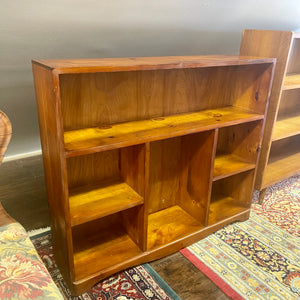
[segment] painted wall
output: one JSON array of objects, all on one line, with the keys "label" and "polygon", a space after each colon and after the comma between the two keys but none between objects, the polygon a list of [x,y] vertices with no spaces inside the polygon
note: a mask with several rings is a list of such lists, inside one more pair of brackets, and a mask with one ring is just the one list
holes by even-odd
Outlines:
[{"label": "painted wall", "polygon": [[149,1],[137,0],[47,0],[0,0],[0,109],[7,113],[13,125],[13,136],[7,155],[12,156],[40,150],[37,114],[31,68],[31,58],[88,58],[142,56],[190,55],[211,54],[238,54],[241,36],[244,28],[300,31],[300,0],[243,0],[153,0]]}]

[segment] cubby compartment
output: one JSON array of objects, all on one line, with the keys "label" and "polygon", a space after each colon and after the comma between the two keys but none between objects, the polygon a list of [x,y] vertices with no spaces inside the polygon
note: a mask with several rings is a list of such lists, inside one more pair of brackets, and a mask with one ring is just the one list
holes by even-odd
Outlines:
[{"label": "cubby compartment", "polygon": [[272,141],[274,141],[300,134],[300,87],[296,89],[284,90],[282,93],[276,122],[274,126],[272,137]]},{"label": "cubby compartment", "polygon": [[255,171],[251,170],[216,181],[213,183],[212,190],[211,199],[209,209],[209,217],[208,224],[214,224],[250,209],[250,206],[252,197],[253,183],[254,175]]},{"label": "cubby compartment", "polygon": [[272,147],[270,152],[268,164],[265,171],[265,175],[264,179],[263,186],[267,186],[271,185],[276,182],[276,178],[280,178],[284,179],[299,173],[300,171],[300,134],[275,141],[272,142]]},{"label": "cubby compartment", "polygon": [[244,65],[225,67],[155,70],[102,73],[66,74],[60,75],[60,86],[66,157],[76,156],[101,151],[178,136],[185,134],[212,129],[233,124],[238,124],[247,121],[263,119],[265,105],[268,95],[267,90],[261,89],[258,94],[256,85],[259,81],[270,80],[270,64],[260,64],[253,66]]},{"label": "cubby compartment", "polygon": [[260,141],[257,137],[261,135],[262,125],[262,121],[257,121],[255,122],[250,122],[238,125],[221,128],[218,134],[218,139],[216,155],[214,165],[213,179],[214,181],[255,168],[260,145]]},{"label": "cubby compartment", "polygon": [[204,227],[207,221],[207,213],[211,187],[212,166],[213,158],[213,151],[216,135],[215,131],[204,132],[150,143],[149,176],[149,195],[148,242],[148,249],[152,249],[177,240]]},{"label": "cubby compartment", "polygon": [[69,194],[69,201],[71,225],[74,226],[100,218],[144,203],[144,145],[138,145],[130,147],[123,148],[76,157],[68,158],[67,163]]},{"label": "cubby compartment", "polygon": [[131,210],[137,210],[134,208],[126,211],[114,214],[89,222],[73,227],[72,230],[74,266],[74,275],[76,281],[95,273],[110,268],[115,265],[120,263],[124,263],[128,260],[140,254],[142,251],[132,237],[131,232],[132,230],[131,225],[128,229],[128,223],[126,219],[129,213],[132,218],[132,222],[137,222],[138,214]]}]

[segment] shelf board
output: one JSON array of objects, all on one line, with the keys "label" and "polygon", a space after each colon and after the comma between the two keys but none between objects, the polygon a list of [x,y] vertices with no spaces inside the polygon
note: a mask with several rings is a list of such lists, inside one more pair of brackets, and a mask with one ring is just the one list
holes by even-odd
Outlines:
[{"label": "shelf board", "polygon": [[95,273],[123,262],[132,258],[142,253],[138,246],[133,242],[123,227],[119,224],[111,224],[106,228],[101,228],[101,230],[93,230],[93,232],[82,232],[78,234],[74,233],[74,264],[75,280],[79,280],[83,278],[88,277]]},{"label": "shelf board", "polygon": [[228,196],[226,196],[219,194],[221,195],[214,195],[212,200],[210,204],[209,211],[208,225],[212,225],[240,213],[249,209],[249,207],[245,207],[237,205],[233,198]]},{"label": "shelf board", "polygon": [[167,208],[149,215],[148,222],[148,239],[147,248],[148,250],[156,248],[175,241],[201,229],[205,227],[202,224],[191,216],[180,207],[176,205],[171,207]]},{"label": "shelf board", "polygon": [[283,89],[284,90],[295,89],[300,88],[300,74],[296,73],[298,74],[292,74],[286,75],[284,82]]},{"label": "shelf board", "polygon": [[75,130],[65,132],[64,137],[66,157],[78,156],[132,145],[142,143],[203,131],[262,119],[264,115],[260,115],[230,106],[222,108],[205,110],[186,114],[181,114],[145,120],[129,122],[107,126],[98,127]]},{"label": "shelf board", "polygon": [[101,218],[114,213],[139,205],[143,203],[143,198],[139,195],[127,184],[121,181],[107,181],[107,182],[75,188],[70,190],[70,195],[69,199],[71,219],[71,225],[73,226]]},{"label": "shelf board", "polygon": [[300,116],[295,116],[287,118],[276,121],[273,132],[272,137],[272,141],[274,141],[300,134]]},{"label": "shelf board", "polygon": [[282,153],[278,155],[270,157],[269,162],[265,170],[264,175],[262,186],[262,189],[299,173],[300,173],[300,147],[297,152],[291,153]]},{"label": "shelf board", "polygon": [[81,73],[102,72],[135,71],[140,70],[178,69],[191,68],[198,68],[241,65],[264,64],[269,64],[275,62],[274,58],[265,58],[249,56],[235,56],[213,55],[208,55],[204,56],[176,56],[154,57],[117,58],[89,59],[48,59],[32,60],[33,64],[42,66],[47,69],[54,70],[59,74]]},{"label": "shelf board", "polygon": [[256,168],[255,167],[255,163],[250,163],[238,156],[233,154],[217,154],[216,158],[215,159],[213,177],[213,181],[216,181],[236,174]]}]

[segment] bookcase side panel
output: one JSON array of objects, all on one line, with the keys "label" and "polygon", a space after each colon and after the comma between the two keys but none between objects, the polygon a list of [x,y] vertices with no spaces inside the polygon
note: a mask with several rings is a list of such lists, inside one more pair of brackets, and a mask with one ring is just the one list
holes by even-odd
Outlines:
[{"label": "bookcase side panel", "polygon": [[73,261],[72,257],[73,253],[72,245],[71,232],[69,226],[70,219],[69,216],[67,183],[66,164],[64,154],[63,137],[59,103],[58,95],[59,91],[58,86],[58,77],[54,75],[51,71],[44,69],[37,65],[33,64],[33,71],[39,120],[39,124],[43,156],[47,193],[51,218],[51,226],[52,230],[53,246],[56,259],[58,265],[66,282],[70,285],[73,280]]}]

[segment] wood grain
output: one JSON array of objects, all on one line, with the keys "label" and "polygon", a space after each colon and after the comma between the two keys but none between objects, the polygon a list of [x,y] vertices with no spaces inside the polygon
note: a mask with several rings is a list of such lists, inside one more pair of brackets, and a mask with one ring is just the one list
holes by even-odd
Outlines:
[{"label": "wood grain", "polygon": [[139,205],[143,204],[143,198],[139,195],[127,184],[121,181],[110,181],[106,182],[102,182],[96,185],[89,185],[72,189],[69,197],[70,204],[71,224],[73,226],[94,220]]},{"label": "wood grain", "polygon": [[181,168],[179,177],[180,179],[180,190],[175,203],[178,205],[203,225],[207,224],[208,211],[212,182],[213,164],[215,155],[218,135],[217,131],[207,131],[202,133],[187,135],[182,137],[181,146]]},{"label": "wood grain", "polygon": [[195,231],[199,231],[203,226],[200,222],[196,220],[182,209],[176,205],[160,211],[149,215],[148,226],[148,250],[165,245],[184,237]]},{"label": "wood grain", "polygon": [[120,216],[115,215],[115,216],[103,218],[96,222],[84,224],[73,228],[74,249],[75,281],[87,277],[88,277],[101,270],[118,264],[141,253],[141,251],[137,245],[133,242],[120,222]]},{"label": "wood grain", "polygon": [[263,187],[267,187],[275,183],[285,179],[296,174],[300,173],[300,135],[290,137],[272,142],[272,149],[270,153],[268,164],[266,171],[266,175],[263,183]]},{"label": "wood grain", "polygon": [[272,138],[272,141],[274,141],[285,138],[300,134],[300,114],[296,116],[290,117],[283,119],[277,121],[274,127]]},{"label": "wood grain", "polygon": [[290,117],[300,115],[300,89],[295,89],[291,90],[287,90],[283,91],[280,101],[280,104],[277,117],[277,121]]},{"label": "wood grain", "polygon": [[252,161],[252,163],[234,154],[218,154],[215,159],[214,166],[213,181],[216,181],[236,174],[249,170],[254,169],[256,165]]},{"label": "wood grain", "polygon": [[181,156],[181,138],[176,138],[168,139],[161,141],[157,141],[150,144],[149,176],[149,193],[148,197],[149,209],[149,213],[153,213],[170,207],[176,204],[176,201],[179,191],[181,168],[180,158]]},{"label": "wood grain", "polygon": [[[247,171],[256,162],[273,73],[274,59],[214,56],[202,57],[188,57],[139,58],[92,60],[35,61],[33,65],[37,97],[46,176],[53,227],[56,259],[73,294],[81,294],[98,281],[125,268],[170,254],[200,239],[232,221],[248,219],[250,210],[250,201],[253,189],[254,170]],[[216,154],[229,154],[218,180],[213,183],[214,162]],[[218,211],[223,209],[222,201],[214,201],[222,192],[233,201],[225,201],[224,215],[219,218]],[[237,157],[245,164],[238,167]],[[215,223],[207,224],[209,216]],[[235,160],[235,166],[228,166]],[[213,212],[209,215],[210,204]]]},{"label": "wood grain", "polygon": [[255,171],[251,170],[220,180],[213,182],[211,201],[209,211],[209,219],[208,223],[213,224],[218,222],[224,219],[229,218],[237,214],[249,209],[251,203],[253,187],[253,182]]},{"label": "wood grain", "polygon": [[64,155],[63,135],[60,105],[58,76],[53,75],[50,71],[33,64],[33,69],[35,89],[39,119],[39,124],[44,166],[47,191],[51,220],[51,225],[53,240],[53,247],[57,265],[58,265],[65,280],[72,291],[72,283],[74,279],[73,271],[73,244],[71,234],[71,230],[69,226],[70,222],[69,204],[68,197],[68,189],[66,169],[66,163]]},{"label": "wood grain", "polygon": [[138,143],[143,143],[178,136],[185,134],[197,132],[242,123],[246,121],[259,120],[264,116],[233,107],[226,107],[221,109],[207,110],[189,114],[184,114],[141,121],[134,121],[126,123],[112,125],[105,128],[89,128],[78,130],[68,131],[64,133],[66,156],[69,157],[87,154],[99,151],[103,151],[126,146]]},{"label": "wood grain", "polygon": [[295,89],[300,88],[300,74],[289,74],[285,77],[284,81],[283,90]]},{"label": "wood grain", "polygon": [[123,220],[123,224],[128,234],[135,243],[144,251],[146,250],[147,238],[147,224],[148,204],[146,200],[146,182],[147,178],[146,169],[146,159],[147,145],[143,144],[120,149],[120,161],[119,165],[122,179],[135,191],[143,198],[144,205],[141,205],[135,208],[129,210],[123,211],[122,216]]},{"label": "wood grain", "polygon": [[269,103],[266,118],[263,139],[261,151],[259,159],[258,168],[255,185],[256,189],[261,190],[262,188],[262,183],[264,179],[264,171],[267,165],[269,155],[271,146],[271,138],[277,115],[281,94],[281,89],[286,71],[289,54],[292,43],[293,33],[289,31],[254,30],[244,30],[241,43],[240,50],[240,55],[254,55],[266,57],[272,57],[276,58],[276,64]]},{"label": "wood grain", "polygon": [[222,56],[220,55],[216,56],[210,55],[212,56],[184,56],[148,57],[117,58],[97,59],[61,59],[33,60],[31,63],[42,66],[48,69],[53,70],[57,73],[61,74],[66,73],[79,73],[108,72],[142,70],[176,69],[185,68],[210,67],[240,65],[244,65],[264,63],[272,63],[274,60],[270,58],[234,56]]}]

